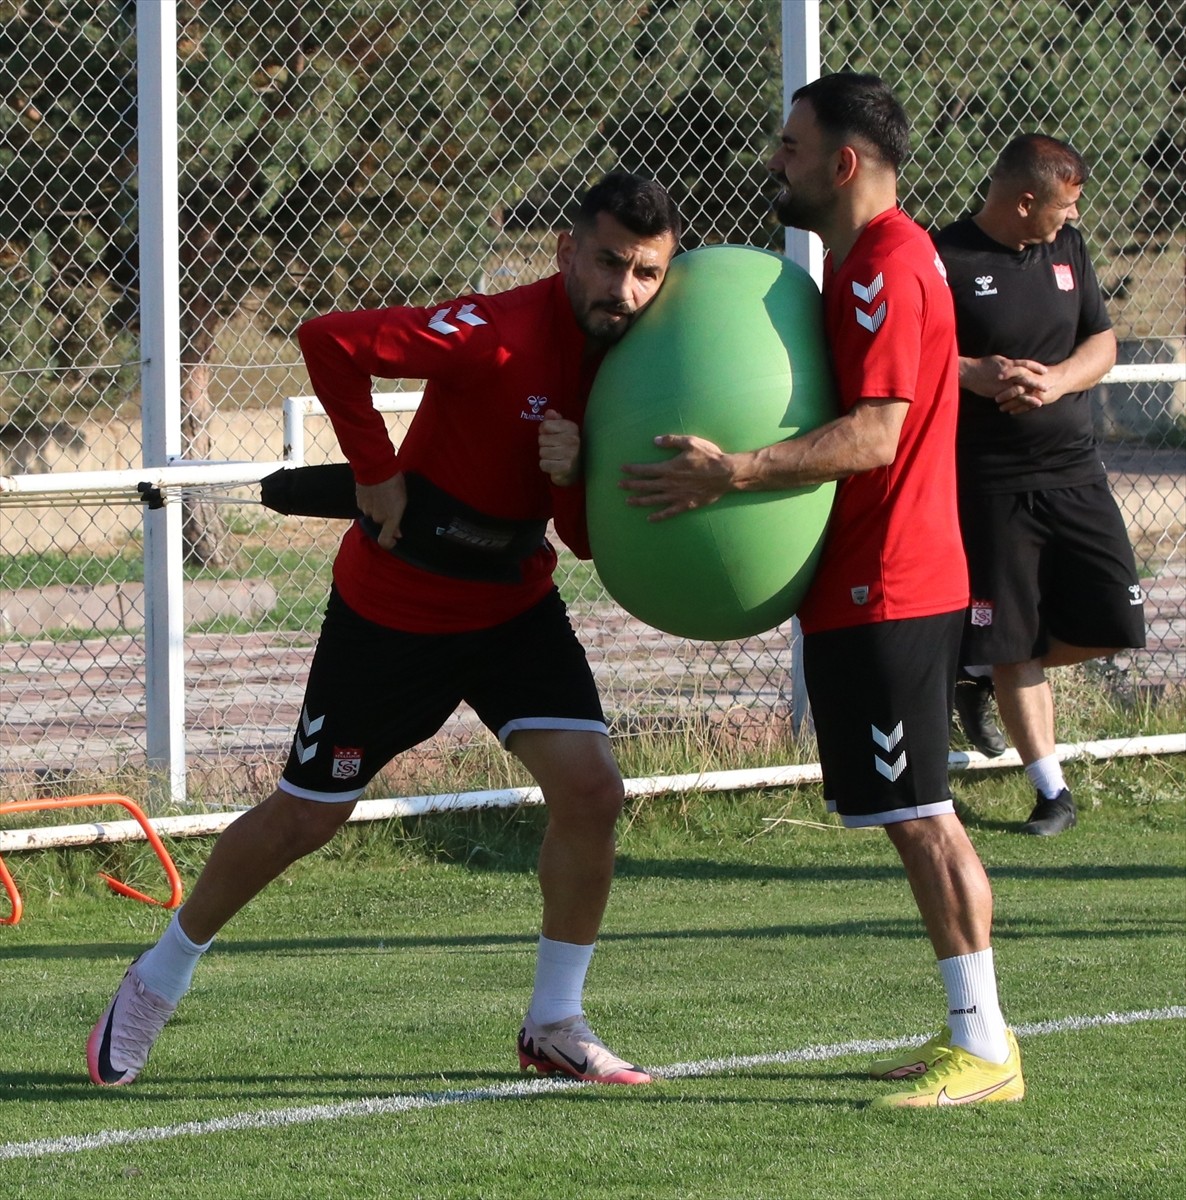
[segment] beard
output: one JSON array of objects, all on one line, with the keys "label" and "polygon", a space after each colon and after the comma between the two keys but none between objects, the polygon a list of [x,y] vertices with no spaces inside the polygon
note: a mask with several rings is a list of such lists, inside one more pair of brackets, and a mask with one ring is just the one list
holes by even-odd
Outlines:
[{"label": "beard", "polygon": [[788,190],[785,179],[778,178],[782,186],[770,205],[781,226],[818,232],[831,210],[832,197],[819,187],[813,187],[801,182],[793,193]]},{"label": "beard", "polygon": [[793,196],[783,190],[773,201],[772,209],[781,226],[812,231],[818,230],[821,216],[826,212],[826,207],[818,201],[802,196]]},{"label": "beard", "polygon": [[589,338],[606,347],[611,346],[621,339],[632,325],[637,313],[612,306],[599,304],[588,307],[577,318],[578,325]]}]

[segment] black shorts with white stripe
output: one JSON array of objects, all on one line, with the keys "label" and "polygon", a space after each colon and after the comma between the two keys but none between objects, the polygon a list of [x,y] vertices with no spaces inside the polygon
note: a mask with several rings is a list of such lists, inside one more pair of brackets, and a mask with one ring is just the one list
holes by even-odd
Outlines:
[{"label": "black shorts with white stripe", "polygon": [[954,811],[948,780],[948,752],[953,692],[965,609],[939,615],[883,622],[809,634],[803,639],[804,671],[815,726],[827,804],[849,827],[880,825]]},{"label": "black shorts with white stripe", "polygon": [[526,612],[487,629],[443,634],[408,633],[374,624],[351,610],[334,589],[310,669],[301,715],[279,788],[300,798],[341,802],[356,799],[378,771],[400,753],[432,737],[464,700],[504,745],[519,730],[554,729],[607,733],[607,729],[592,673],[556,590]]}]

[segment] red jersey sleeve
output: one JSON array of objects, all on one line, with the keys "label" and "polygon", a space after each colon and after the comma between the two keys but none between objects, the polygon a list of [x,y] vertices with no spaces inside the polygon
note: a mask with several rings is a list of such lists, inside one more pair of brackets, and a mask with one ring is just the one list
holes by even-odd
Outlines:
[{"label": "red jersey sleeve", "polygon": [[922,348],[925,301],[922,283],[915,270],[890,258],[872,263],[859,279],[855,274],[836,280],[831,325],[833,357],[844,404],[847,409],[863,398],[914,400],[918,383],[918,365]]},{"label": "red jersey sleeve", "polygon": [[550,485],[553,509],[553,520],[556,533],[577,558],[587,560],[592,558],[586,519],[586,494],[583,479],[569,488]]},{"label": "red jersey sleeve", "polygon": [[322,403],[358,482],[368,486],[384,481],[396,472],[396,454],[382,418],[371,403],[372,378],[447,380],[497,357],[499,338],[482,312],[480,296],[429,308],[396,308],[327,314],[300,325],[298,339],[314,393]]}]

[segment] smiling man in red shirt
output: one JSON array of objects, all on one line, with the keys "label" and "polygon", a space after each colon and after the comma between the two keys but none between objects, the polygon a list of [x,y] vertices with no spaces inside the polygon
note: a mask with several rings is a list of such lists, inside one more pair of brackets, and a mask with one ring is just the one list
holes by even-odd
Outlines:
[{"label": "smiling man in red shirt", "polygon": [[828,249],[824,270],[825,330],[838,383],[841,417],[806,434],[751,452],[731,453],[699,437],[661,436],[657,442],[677,453],[665,463],[626,466],[624,483],[634,504],[657,506],[653,520],[670,519],[733,492],[780,490],[840,480],[817,573],[801,608],[805,676],[814,715],[827,803],[849,827],[882,825],[901,858],[948,991],[947,1026],[923,1046],[871,1065],[870,1074],[886,1080],[915,1077],[910,1087],[877,1099],[882,1106],[930,1106],[1023,1098],[1020,1051],[1000,1012],[991,944],[992,896],[986,873],[955,811],[947,779],[948,723],[968,587],[956,507],[955,432],[959,405],[954,309],[937,254],[926,234],[897,207],[897,171],[909,144],[907,117],[889,89],[875,76],[844,73],[824,77],[798,90],[769,170],[782,187],[773,207],[782,224],[816,231]]}]

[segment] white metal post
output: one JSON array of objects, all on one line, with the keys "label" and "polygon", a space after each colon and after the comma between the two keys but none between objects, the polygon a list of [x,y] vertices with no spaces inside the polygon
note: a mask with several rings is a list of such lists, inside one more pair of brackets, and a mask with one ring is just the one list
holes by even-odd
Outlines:
[{"label": "white metal post", "polygon": [[[782,49],[783,115],[789,112],[792,94],[801,86],[820,76],[820,5],[818,0],[784,0],[781,6]],[[802,665],[802,635],[798,619],[794,618],[791,625],[790,644],[790,704],[793,730],[798,734],[810,725],[810,711]],[[788,228],[785,235],[785,252],[788,257],[809,272],[818,285],[822,284],[823,246],[816,234]]]},{"label": "white metal post", "polygon": [[[137,0],[139,251],[143,465],[163,467],[181,452],[181,383],[177,143],[176,0]],[[169,504],[144,513],[147,758],[151,795],[174,806],[185,801],[184,638],[182,515],[180,505]]]},{"label": "white metal post", "polygon": [[[792,94],[801,86],[819,77],[821,60],[820,51],[820,0],[783,0],[781,7],[782,49],[783,116],[789,112]],[[786,229],[785,254],[809,272],[819,285],[822,280],[823,246],[816,235],[803,230]]]}]

